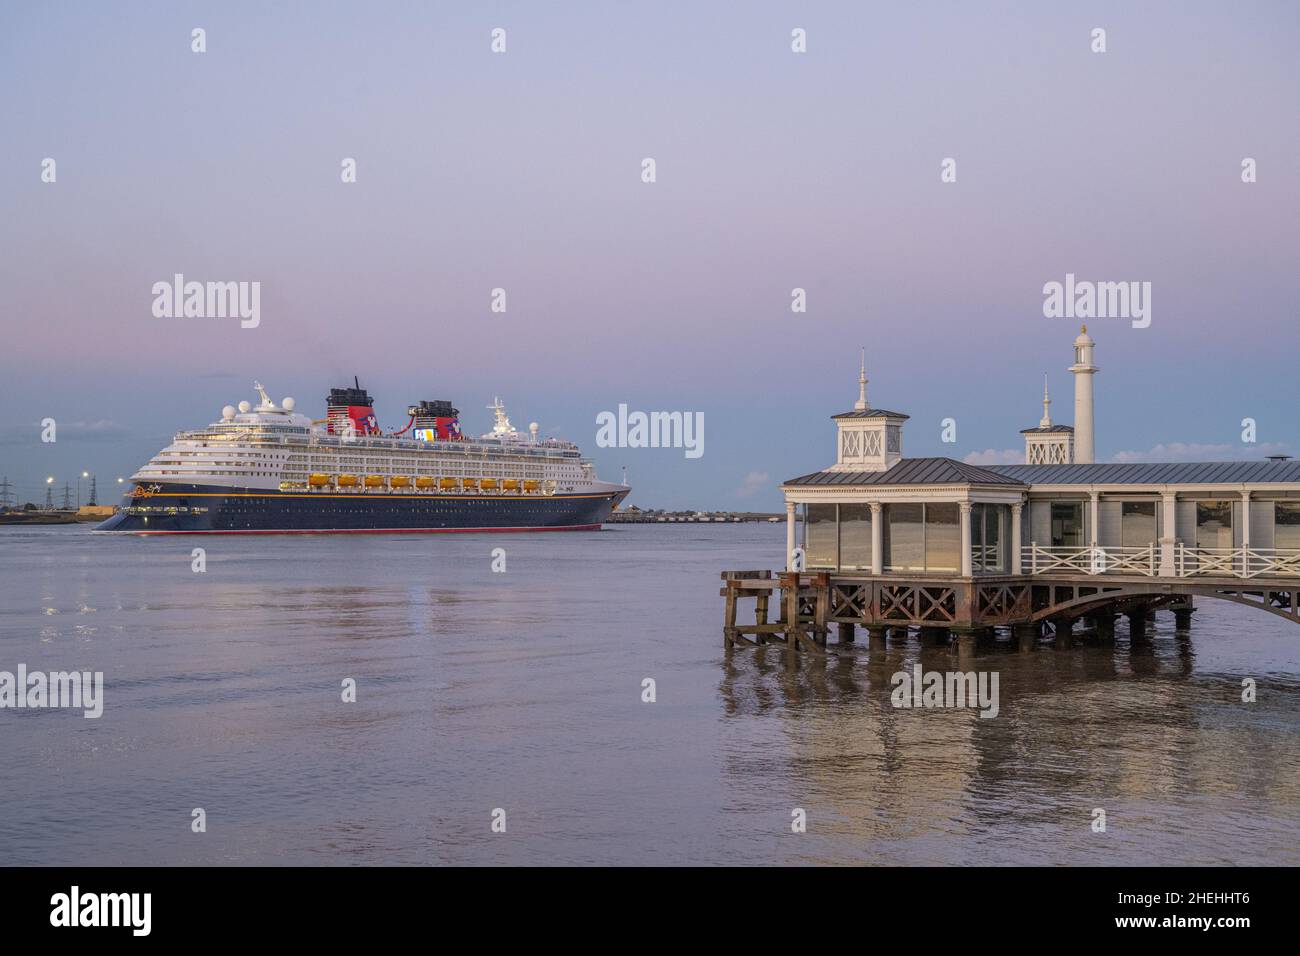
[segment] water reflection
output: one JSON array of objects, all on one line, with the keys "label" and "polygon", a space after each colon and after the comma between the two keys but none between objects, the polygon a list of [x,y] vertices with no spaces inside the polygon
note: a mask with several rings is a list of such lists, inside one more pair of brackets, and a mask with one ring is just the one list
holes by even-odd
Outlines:
[{"label": "water reflection", "polygon": [[[190,572],[190,542],[93,538],[79,529],[0,535],[0,665],[105,671],[103,719],[40,712],[0,713],[0,759],[15,771],[0,790],[0,864],[451,863],[1146,863],[1297,862],[1300,787],[1300,628],[1248,609],[1209,603],[1195,615],[1190,640],[1177,639],[1166,615],[1157,619],[1150,644],[1131,648],[1121,625],[1116,646],[1022,651],[1005,641],[967,653],[908,641],[873,650],[868,640],[790,668],[780,648],[722,654],[718,568],[754,566],[755,556],[782,552],[782,526],[633,526],[595,535],[220,539],[209,544],[206,574]],[[1000,715],[982,720],[974,711],[894,709],[891,676],[918,663],[928,670],[997,669]],[[220,839],[193,841],[186,809],[202,804],[220,825]],[[485,811],[501,805],[510,811],[510,839],[491,835]],[[491,548],[509,549],[509,573],[490,572]],[[808,833],[790,833],[793,807],[808,810]],[[1241,680],[1258,680],[1259,703],[1241,703]],[[357,703],[340,702],[342,678],[357,679]],[[1090,832],[1094,807],[1107,809],[1109,832]],[[642,703],[641,680],[657,680],[658,702]]]},{"label": "water reflection", "polygon": [[[1276,725],[1297,719],[1296,682],[1282,679],[1271,704],[1242,704],[1238,675],[1196,672],[1196,641],[1172,634],[1172,624],[1153,640],[1130,644],[1122,630],[1116,645],[1083,644],[1057,649],[1049,640],[1028,653],[1007,640],[970,649],[891,640],[886,644],[831,644],[824,659],[803,653],[793,665],[782,646],[737,650],[723,659],[719,691],[726,722],[739,725],[770,716],[779,719],[783,734],[766,748],[764,773],[789,778],[795,798],[834,835],[834,847],[795,858],[906,862],[951,862],[950,842],[1016,832],[987,852],[989,862],[1058,862],[1067,854],[1095,863],[1140,862],[1156,838],[1149,815],[1156,813],[1161,831],[1201,825],[1196,842],[1214,844],[1191,857],[1226,862],[1237,857],[1231,839],[1270,830],[1288,842],[1277,854],[1295,860],[1296,809],[1300,804],[1300,751],[1294,737],[1278,738]],[[999,712],[990,719],[974,709],[896,708],[891,701],[895,675],[919,664],[924,671],[992,671],[999,675]],[[752,755],[730,761],[726,772],[739,779],[757,772]],[[1107,834],[1092,833],[1092,809],[1101,807],[1110,815]],[[1237,820],[1234,813],[1243,800],[1262,811],[1258,820]]]}]

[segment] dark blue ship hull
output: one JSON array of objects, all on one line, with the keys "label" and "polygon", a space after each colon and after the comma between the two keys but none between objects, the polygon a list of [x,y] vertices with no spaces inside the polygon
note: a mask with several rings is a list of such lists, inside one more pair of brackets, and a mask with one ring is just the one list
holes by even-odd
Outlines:
[{"label": "dark blue ship hull", "polygon": [[574,530],[596,530],[628,492],[623,490],[581,494],[463,494],[441,495],[387,493],[340,493],[274,492],[256,489],[239,490],[201,485],[151,485],[126,498],[118,513],[94,529],[98,532],[149,534],[222,533],[438,532]]}]

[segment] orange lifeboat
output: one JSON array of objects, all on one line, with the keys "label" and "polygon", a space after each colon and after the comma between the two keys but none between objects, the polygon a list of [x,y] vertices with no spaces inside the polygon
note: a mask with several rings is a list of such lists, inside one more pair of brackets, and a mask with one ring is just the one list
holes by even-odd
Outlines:
[{"label": "orange lifeboat", "polygon": [[417,488],[431,488],[435,486],[436,482],[436,478],[425,476],[420,476],[416,478],[415,483]]},{"label": "orange lifeboat", "polygon": [[519,480],[515,479],[502,479],[502,488],[506,491],[516,491],[519,487]]},{"label": "orange lifeboat", "polygon": [[380,488],[385,486],[386,480],[385,476],[367,475],[364,480],[364,487],[369,488]]},{"label": "orange lifeboat", "polygon": [[309,476],[309,485],[312,487],[327,487],[333,484],[333,475],[314,473]]},{"label": "orange lifeboat", "polygon": [[337,482],[340,487],[355,487],[358,483],[358,479],[356,475],[344,474],[340,474],[338,477]]},{"label": "orange lifeboat", "polygon": [[457,480],[453,478],[441,478],[439,482],[439,487],[444,490],[456,489],[457,485]]},{"label": "orange lifeboat", "polygon": [[496,490],[498,486],[497,480],[493,478],[483,478],[480,483],[480,487],[484,490]]},{"label": "orange lifeboat", "polygon": [[395,488],[405,488],[411,486],[411,478],[408,476],[399,475],[397,476],[393,476],[390,481],[391,486]]},{"label": "orange lifeboat", "polygon": [[538,490],[539,486],[539,481],[530,479],[523,480],[523,489],[527,492],[534,492]]},{"label": "orange lifeboat", "polygon": [[477,488],[479,480],[476,478],[462,478],[461,483],[463,488],[470,490]]}]

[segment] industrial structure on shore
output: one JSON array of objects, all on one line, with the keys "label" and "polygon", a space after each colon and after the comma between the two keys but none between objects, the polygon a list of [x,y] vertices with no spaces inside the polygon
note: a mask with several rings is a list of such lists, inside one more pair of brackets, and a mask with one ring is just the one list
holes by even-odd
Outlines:
[{"label": "industrial structure on shore", "polygon": [[[787,527],[786,574],[774,579],[769,572],[727,572],[727,645],[755,638],[816,646],[834,621],[850,641],[856,624],[883,638],[886,628],[915,626],[934,633],[978,639],[995,626],[1011,626],[1026,640],[1036,639],[1049,621],[1064,643],[1081,617],[1100,635],[1112,634],[1116,613],[1128,614],[1131,634],[1140,637],[1149,614],[1158,607],[1177,607],[1185,624],[1193,595],[1206,595],[1258,606],[1300,623],[1300,462],[1282,458],[1254,461],[1146,464],[1094,463],[1094,343],[1084,327],[1074,342],[1075,425],[1052,424],[1046,387],[1040,425],[1024,430],[1025,464],[985,467],[946,458],[903,457],[904,413],[869,406],[864,360],[855,407],[835,416],[838,452],[834,465],[784,482]],[[759,598],[755,625],[736,623],[736,599],[747,595]],[[781,590],[780,621],[767,623],[767,597]]]}]

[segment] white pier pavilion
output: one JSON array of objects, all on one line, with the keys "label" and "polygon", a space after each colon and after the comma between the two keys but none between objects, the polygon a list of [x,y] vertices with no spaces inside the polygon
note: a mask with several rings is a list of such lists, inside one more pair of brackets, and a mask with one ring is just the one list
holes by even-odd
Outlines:
[{"label": "white pier pavilion", "polygon": [[1037,427],[1025,429],[1026,464],[1005,466],[978,466],[947,458],[903,457],[904,414],[868,405],[864,364],[856,407],[836,416],[838,457],[831,467],[783,483],[787,514],[787,570],[864,575],[976,579],[982,577],[1118,576],[1165,579],[1253,579],[1289,588],[1283,595],[1295,611],[1296,601],[1287,584],[1300,578],[1300,462],[1289,459],[1197,463],[1111,464],[1093,463],[1093,342],[1084,327],[1074,344],[1075,425],[1053,425],[1045,386],[1043,416]]}]

